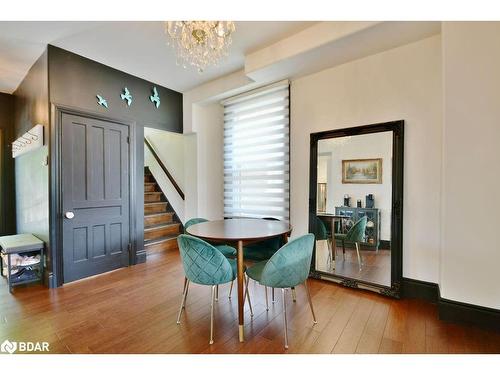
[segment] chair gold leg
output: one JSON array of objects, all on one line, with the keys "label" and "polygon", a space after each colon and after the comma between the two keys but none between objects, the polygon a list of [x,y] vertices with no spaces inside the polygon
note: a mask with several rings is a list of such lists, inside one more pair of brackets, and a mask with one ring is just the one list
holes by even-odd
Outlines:
[{"label": "chair gold leg", "polygon": [[269,311],[268,296],[267,286],[265,286],[265,291],[266,307],[266,311]]},{"label": "chair gold leg", "polygon": [[187,280],[185,292],[184,302],[183,304],[183,308],[185,308],[185,306],[186,302],[189,289],[190,283],[190,282],[191,281]]},{"label": "chair gold leg", "polygon": [[[188,288],[189,286],[189,279],[188,281],[187,277],[184,278],[184,283],[183,292],[184,294],[184,288]],[[186,297],[187,295],[187,290],[186,292]]]},{"label": "chair gold leg", "polygon": [[355,243],[357,255],[358,261],[359,269],[361,272],[362,267],[362,263],[359,249],[359,243],[357,242]]},{"label": "chair gold leg", "polygon": [[293,302],[296,302],[296,294],[295,287],[292,287],[291,290],[292,298]]},{"label": "chair gold leg", "polygon": [[306,291],[308,299],[309,304],[311,309],[311,311],[313,318],[313,324],[316,324],[317,322],[314,310],[310,293],[308,286],[307,279],[306,281],[305,279],[304,284]]},{"label": "chair gold leg", "polygon": [[231,299],[232,290],[233,288],[234,281],[235,280],[231,281],[230,287],[229,294],[228,298]]},{"label": "chair gold leg", "polygon": [[284,288],[282,288],[282,298],[283,314],[284,334],[284,345],[285,349],[288,349],[288,342],[287,323],[286,304],[286,289]]},{"label": "chair gold leg", "polygon": [[273,304],[276,302],[275,299],[275,292],[273,287],[272,289],[272,293],[271,300]]},{"label": "chair gold leg", "polygon": [[216,288],[215,301],[218,301],[219,291],[219,285],[216,285]]},{"label": "chair gold leg", "polygon": [[185,307],[185,303],[187,295],[189,284],[189,279],[188,281],[187,278],[185,280],[183,292],[183,296],[181,302],[181,303],[178,314],[177,320],[177,324],[180,324],[180,320],[182,313],[182,312]]},{"label": "chair gold leg", "polygon": [[210,339],[209,344],[213,344],[214,322],[214,306],[215,302],[216,286],[212,286],[211,297],[211,303],[210,322]]},{"label": "chair gold leg", "polygon": [[328,257],[327,260],[327,267],[330,266],[331,266],[333,260],[332,247],[332,243],[331,239],[327,238]]},{"label": "chair gold leg", "polygon": [[245,289],[244,298],[243,300],[248,299],[249,306],[250,310],[250,314],[252,318],[254,316],[253,311],[251,303],[250,296],[248,290],[248,286],[249,282],[248,277],[244,277],[243,280],[245,285]]}]

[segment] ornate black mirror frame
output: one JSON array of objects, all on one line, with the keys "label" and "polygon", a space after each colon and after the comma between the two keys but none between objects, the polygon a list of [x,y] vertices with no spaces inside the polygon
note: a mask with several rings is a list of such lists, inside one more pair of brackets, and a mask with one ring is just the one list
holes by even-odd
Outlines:
[{"label": "ornate black mirror frame", "polygon": [[311,277],[336,282],[348,287],[359,288],[375,291],[388,296],[399,298],[402,278],[402,255],[403,233],[403,183],[404,161],[404,120],[395,121],[314,133],[310,134],[310,170],[309,193],[309,233],[316,233],[317,183],[318,141],[326,139],[391,131],[393,132],[392,189],[391,236],[391,286],[389,287],[368,282],[344,277],[321,271],[315,270],[316,258],[316,249],[314,249],[311,267]]}]

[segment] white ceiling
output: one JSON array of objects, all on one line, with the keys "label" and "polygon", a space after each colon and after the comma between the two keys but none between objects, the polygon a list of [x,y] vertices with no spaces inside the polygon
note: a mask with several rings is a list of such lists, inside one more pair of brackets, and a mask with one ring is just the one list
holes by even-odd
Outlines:
[{"label": "white ceiling", "polygon": [[241,21],[236,23],[236,29],[228,58],[219,67],[212,67],[200,74],[193,68],[186,69],[176,65],[174,50],[167,45],[162,22],[0,22],[0,92],[13,93],[31,66],[42,53],[48,43],[84,56],[115,68],[175,90],[185,92],[199,85],[243,68],[245,55],[257,49],[265,47],[314,24],[313,22],[273,22]]}]

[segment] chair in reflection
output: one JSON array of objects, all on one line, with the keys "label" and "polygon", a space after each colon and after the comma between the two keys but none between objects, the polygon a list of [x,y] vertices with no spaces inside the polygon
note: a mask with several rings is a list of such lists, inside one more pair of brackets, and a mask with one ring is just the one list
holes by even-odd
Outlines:
[{"label": "chair in reflection", "polygon": [[249,277],[254,280],[267,287],[282,289],[282,298],[285,348],[288,348],[287,318],[286,313],[286,288],[293,288],[304,283],[313,318],[313,324],[316,324],[316,319],[307,283],[307,279],[309,274],[315,238],[314,234],[308,234],[297,238],[289,242],[280,248],[269,260],[260,262],[248,268],[246,272]]},{"label": "chair in reflection", "polygon": [[[213,344],[214,324],[214,305],[216,290],[218,285],[234,281],[237,275],[237,264],[235,259],[229,259],[222,254],[218,249],[206,242],[198,238],[185,234],[178,236],[178,244],[186,279],[187,281],[184,286],[182,299],[177,319],[177,324],[179,324],[185,305],[190,282],[198,284],[211,286],[210,338],[209,344]],[[253,313],[248,288],[248,277],[243,279],[245,288],[244,293],[244,301],[248,300],[251,316]]]},{"label": "chair in reflection", "polygon": [[344,234],[340,233],[335,233],[334,235],[336,240],[340,240],[342,243],[343,255],[345,260],[345,243],[354,243],[356,249],[358,261],[359,269],[362,270],[362,261],[360,253],[360,243],[364,241],[365,234],[367,221],[367,217],[363,216],[350,228],[348,232]]},{"label": "chair in reflection", "polygon": [[332,241],[331,234],[329,234],[325,224],[324,223],[321,219],[316,217],[317,221],[317,223],[316,240],[321,241],[327,241],[328,253],[327,266],[331,266],[333,260],[332,245]]}]

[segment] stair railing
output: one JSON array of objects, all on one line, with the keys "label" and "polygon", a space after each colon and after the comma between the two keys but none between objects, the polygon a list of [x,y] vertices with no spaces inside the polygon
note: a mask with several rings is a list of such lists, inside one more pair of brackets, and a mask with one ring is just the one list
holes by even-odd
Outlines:
[{"label": "stair railing", "polygon": [[144,138],[144,144],[147,146],[151,153],[162,169],[177,192],[182,199],[183,200],[185,200],[185,196],[182,190],[179,186],[162,161],[159,157],[155,150],[153,146],[147,138]]}]

